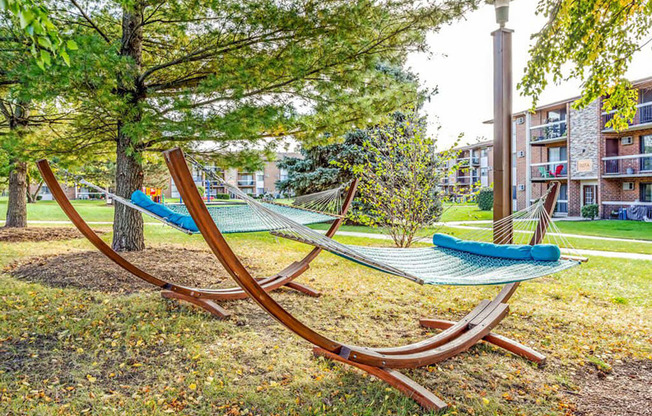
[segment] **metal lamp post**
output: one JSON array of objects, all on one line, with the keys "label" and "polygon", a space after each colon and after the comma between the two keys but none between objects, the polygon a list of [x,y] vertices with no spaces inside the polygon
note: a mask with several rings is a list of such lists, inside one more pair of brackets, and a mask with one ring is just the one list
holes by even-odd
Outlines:
[{"label": "metal lamp post", "polygon": [[[493,218],[495,222],[511,215],[512,174],[511,159],[512,113],[512,36],[513,30],[505,28],[508,18],[509,0],[494,0],[496,20],[500,27],[492,33],[494,52],[494,142],[493,150],[494,154],[494,203]],[[512,239],[511,232],[506,240],[504,235],[499,239],[497,235],[493,235],[496,243],[510,243]]]}]

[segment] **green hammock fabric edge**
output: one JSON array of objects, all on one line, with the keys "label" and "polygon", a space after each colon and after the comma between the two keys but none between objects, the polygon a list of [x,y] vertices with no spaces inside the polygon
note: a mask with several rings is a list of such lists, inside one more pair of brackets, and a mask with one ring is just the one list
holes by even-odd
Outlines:
[{"label": "green hammock fabric edge", "polygon": [[[207,209],[222,234],[270,231],[269,226],[263,221],[259,217],[251,207],[245,204],[225,205],[207,205]],[[262,203],[265,207],[298,223],[303,225],[330,222],[336,219],[336,217],[324,214],[276,204],[270,204]],[[184,215],[189,214],[185,205],[179,204],[170,204],[166,206],[175,212]]]}]

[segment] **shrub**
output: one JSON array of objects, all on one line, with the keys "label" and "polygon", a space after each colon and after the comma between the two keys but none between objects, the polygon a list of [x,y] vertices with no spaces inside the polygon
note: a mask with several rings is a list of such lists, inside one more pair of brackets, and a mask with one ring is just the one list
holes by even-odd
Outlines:
[{"label": "shrub", "polygon": [[200,185],[198,185],[197,188],[198,191],[201,196],[204,197],[206,196],[205,189],[205,187]]},{"label": "shrub", "polygon": [[492,210],[494,202],[494,194],[493,189],[489,188],[482,188],[479,192],[477,197],[477,201],[479,209],[485,211]]},{"label": "shrub", "polygon": [[595,219],[598,215],[599,208],[597,204],[590,204],[588,205],[584,205],[581,210],[581,214],[583,218],[588,218],[591,220]]},{"label": "shrub", "polygon": [[215,199],[226,200],[230,199],[229,194],[227,193],[218,193],[215,195]]}]

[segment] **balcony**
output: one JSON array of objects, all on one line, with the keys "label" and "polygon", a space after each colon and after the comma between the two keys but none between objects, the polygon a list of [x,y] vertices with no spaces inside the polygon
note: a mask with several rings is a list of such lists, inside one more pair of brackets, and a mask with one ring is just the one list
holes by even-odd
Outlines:
[{"label": "balcony", "polygon": [[[637,111],[632,123],[630,123],[628,128],[622,131],[629,131],[640,130],[648,128],[652,128],[652,102],[637,104]],[[614,132],[613,128],[606,127],[607,122],[613,119],[615,112],[616,111],[602,112],[602,132]]]},{"label": "balcony", "polygon": [[534,146],[541,146],[546,144],[566,141],[567,137],[567,124],[566,120],[559,120],[540,125],[530,127],[530,133],[531,137],[530,144]]},{"label": "balcony", "polygon": [[543,181],[559,179],[566,179],[568,174],[567,169],[568,162],[566,160],[562,161],[557,161],[531,164],[531,181]]},{"label": "balcony", "polygon": [[456,164],[458,168],[461,168],[468,167],[470,163],[469,157],[464,157],[466,158],[458,158]]},{"label": "balcony", "polygon": [[480,164],[480,157],[476,156],[475,156],[471,158],[471,164],[474,166],[479,166]]},{"label": "balcony", "polygon": [[471,181],[470,183],[471,177],[469,176],[457,176],[455,182],[455,184],[460,185],[470,185]]},{"label": "balcony", "polygon": [[652,176],[652,153],[634,155],[606,157],[602,158],[603,164],[603,173],[604,177],[612,177],[614,178],[629,177]]},{"label": "balcony", "polygon": [[238,186],[245,187],[251,187],[255,186],[255,180],[252,178],[239,178],[237,182],[238,184]]}]

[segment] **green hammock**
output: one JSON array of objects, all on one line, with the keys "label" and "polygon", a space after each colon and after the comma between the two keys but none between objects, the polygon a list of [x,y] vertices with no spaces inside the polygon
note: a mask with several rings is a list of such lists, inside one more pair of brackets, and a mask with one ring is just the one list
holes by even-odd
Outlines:
[{"label": "green hammock", "polygon": [[[269,224],[263,221],[260,217],[256,215],[253,209],[248,204],[230,204],[227,203],[218,205],[206,205],[211,216],[222,233],[226,234],[231,233],[240,233],[264,231],[270,231]],[[269,210],[282,216],[292,218],[292,220],[299,224],[305,225],[335,221],[336,216],[323,213],[315,212],[289,206],[284,206],[276,204],[262,203]],[[188,211],[184,204],[168,204],[166,206],[175,212],[184,215],[188,215]]]}]

